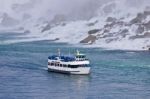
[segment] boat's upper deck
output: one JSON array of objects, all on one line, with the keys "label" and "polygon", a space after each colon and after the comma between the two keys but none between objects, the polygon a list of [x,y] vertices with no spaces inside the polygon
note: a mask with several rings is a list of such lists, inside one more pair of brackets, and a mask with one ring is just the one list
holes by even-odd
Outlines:
[{"label": "boat's upper deck", "polygon": [[89,60],[85,58],[87,57],[84,55],[79,54],[81,55],[69,56],[65,56],[59,55],[61,56],[57,55],[53,55],[48,57],[48,62],[52,63],[56,63],[70,65],[81,65],[85,64],[83,65],[87,64],[88,65],[89,64]]},{"label": "boat's upper deck", "polygon": [[66,56],[60,54],[60,50],[58,50],[58,55],[52,55],[48,57],[49,61],[54,61],[58,62],[56,61],[63,62],[81,62],[88,61],[88,59],[87,59],[85,54],[82,54],[77,50],[76,54],[71,56],[72,55]]},{"label": "boat's upper deck", "polygon": [[67,62],[78,61],[82,61],[89,60],[85,58],[87,57],[84,55],[83,55],[79,54],[81,55],[71,56],[66,56],[52,55],[47,58],[51,60],[56,60],[57,61],[58,60],[63,62]]},{"label": "boat's upper deck", "polygon": [[64,56],[52,55],[53,56],[49,56],[48,59],[53,60],[58,60],[66,62],[75,61],[76,60],[75,57],[71,56]]}]

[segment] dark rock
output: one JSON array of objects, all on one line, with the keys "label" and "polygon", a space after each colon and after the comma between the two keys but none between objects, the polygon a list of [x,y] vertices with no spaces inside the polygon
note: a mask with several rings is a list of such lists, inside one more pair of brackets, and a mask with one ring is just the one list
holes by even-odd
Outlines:
[{"label": "dark rock", "polygon": [[128,29],[125,29],[121,31],[120,30],[119,35],[121,35],[124,39],[128,34],[127,33],[129,32]]},{"label": "dark rock", "polygon": [[96,36],[90,35],[81,41],[79,42],[82,43],[91,43],[91,44],[95,42],[96,38]]},{"label": "dark rock", "polygon": [[117,23],[113,22],[112,23],[104,25],[104,28],[111,28]]},{"label": "dark rock", "polygon": [[89,23],[86,25],[90,26],[94,26],[96,24],[94,23]]},{"label": "dark rock", "polygon": [[144,35],[144,36],[149,38],[150,36],[150,32],[146,32]]},{"label": "dark rock", "polygon": [[138,18],[135,18],[131,20],[130,23],[133,24],[141,23],[142,20]]},{"label": "dark rock", "polygon": [[51,28],[50,24],[48,24],[40,31],[43,32],[44,32],[51,29]]},{"label": "dark rock", "polygon": [[148,49],[146,50],[150,51],[150,45],[145,46],[147,47],[143,47],[143,49]]},{"label": "dark rock", "polygon": [[102,30],[98,29],[92,29],[94,30],[90,30],[89,29],[88,34],[94,34]]},{"label": "dark rock", "polygon": [[150,38],[150,32],[146,32],[146,33],[143,34],[145,35],[138,35],[132,36],[128,39],[133,39],[131,40],[137,39],[146,38]]},{"label": "dark rock", "polygon": [[144,15],[149,16],[150,15],[150,11],[144,11]]},{"label": "dark rock", "polygon": [[97,39],[100,38],[101,38],[101,35],[102,37],[104,33],[102,34],[98,34],[96,35]]},{"label": "dark rock", "polygon": [[113,33],[108,33],[103,36],[103,38],[112,37],[116,34],[115,32]]},{"label": "dark rock", "polygon": [[96,20],[96,21],[92,23],[88,23],[87,26],[94,26],[97,22],[98,24],[98,20]]},{"label": "dark rock", "polygon": [[138,13],[137,16],[137,18],[141,19],[145,19],[147,16],[143,13]]},{"label": "dark rock", "polygon": [[129,30],[127,29],[125,29],[121,31],[121,34],[127,33]]},{"label": "dark rock", "polygon": [[116,24],[122,26],[126,24],[122,21],[118,21],[117,23],[116,21]]},{"label": "dark rock", "polygon": [[143,22],[141,21],[145,19],[148,18],[146,17],[150,15],[150,11],[144,11],[144,13],[138,13],[136,17],[137,18],[135,18],[129,22],[132,24],[135,24]]},{"label": "dark rock", "polygon": [[105,43],[109,43],[113,41],[117,41],[119,39],[117,38],[112,38],[104,40],[107,42]]},{"label": "dark rock", "polygon": [[58,38],[56,38],[55,41],[57,40],[61,40]]},{"label": "dark rock", "polygon": [[141,23],[141,20],[137,18],[135,18],[129,22],[132,24]]},{"label": "dark rock", "polygon": [[127,34],[122,34],[120,35],[124,38],[129,34],[125,33]]},{"label": "dark rock", "polygon": [[62,23],[61,26],[66,26],[66,23]]},{"label": "dark rock", "polygon": [[143,22],[141,21],[147,17],[146,15],[142,13],[138,13],[136,17],[136,18],[133,19],[129,22],[132,24],[137,24]]},{"label": "dark rock", "polygon": [[54,38],[56,39],[47,40],[50,41],[56,41],[61,39],[59,38]]},{"label": "dark rock", "polygon": [[108,17],[106,20],[106,22],[114,22],[118,19],[112,17]]},{"label": "dark rock", "polygon": [[150,30],[150,21],[148,22],[144,24],[143,24],[146,29],[146,30]]},{"label": "dark rock", "polygon": [[143,25],[139,25],[137,30],[135,31],[138,33],[143,33],[144,31],[144,26]]},{"label": "dark rock", "polygon": [[111,28],[116,25],[122,26],[125,25],[125,22],[121,21],[112,21],[114,22],[104,25],[104,28]]},{"label": "dark rock", "polygon": [[107,29],[105,29],[103,33],[107,33],[111,31]]}]

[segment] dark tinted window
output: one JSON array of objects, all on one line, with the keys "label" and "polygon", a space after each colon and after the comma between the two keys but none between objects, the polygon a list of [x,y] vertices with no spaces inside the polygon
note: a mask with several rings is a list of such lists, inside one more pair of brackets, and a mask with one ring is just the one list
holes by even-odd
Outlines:
[{"label": "dark tinted window", "polygon": [[57,64],[56,62],[56,66],[59,66],[58,62]]},{"label": "dark tinted window", "polygon": [[52,67],[54,64],[55,63],[51,63]]},{"label": "dark tinted window", "polygon": [[78,65],[68,65],[68,67],[72,68],[76,68],[80,66]]},{"label": "dark tinted window", "polygon": [[67,67],[67,65],[63,65],[63,67]]}]

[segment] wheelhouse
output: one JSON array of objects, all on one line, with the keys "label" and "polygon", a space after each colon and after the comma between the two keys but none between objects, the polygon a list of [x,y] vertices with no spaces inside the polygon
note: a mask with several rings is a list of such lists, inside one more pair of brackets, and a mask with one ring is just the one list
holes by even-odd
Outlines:
[{"label": "wheelhouse", "polygon": [[75,57],[77,61],[81,61],[88,60],[86,57],[86,55],[82,54],[78,54],[80,55],[76,55],[76,57]]}]

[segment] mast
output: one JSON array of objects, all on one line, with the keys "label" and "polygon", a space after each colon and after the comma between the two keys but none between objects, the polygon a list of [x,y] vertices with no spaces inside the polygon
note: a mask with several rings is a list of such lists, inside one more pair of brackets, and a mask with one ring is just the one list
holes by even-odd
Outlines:
[{"label": "mast", "polygon": [[79,55],[80,54],[79,50],[76,50],[76,55]]},{"label": "mast", "polygon": [[58,55],[60,58],[60,53],[61,55],[60,49],[58,49]]}]

